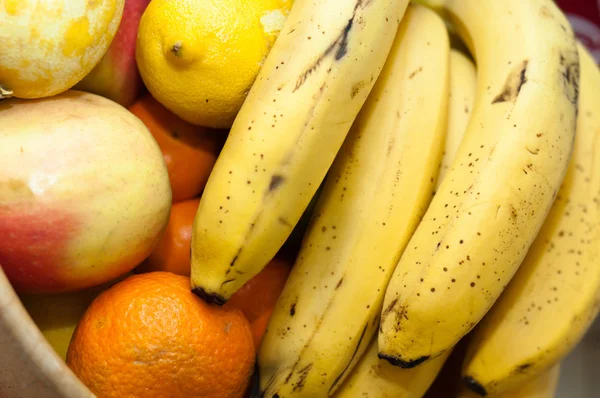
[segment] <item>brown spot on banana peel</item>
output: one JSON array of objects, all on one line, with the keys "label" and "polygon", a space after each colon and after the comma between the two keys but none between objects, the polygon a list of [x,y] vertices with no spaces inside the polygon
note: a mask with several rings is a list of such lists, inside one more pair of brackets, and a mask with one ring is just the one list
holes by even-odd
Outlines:
[{"label": "brown spot on banana peel", "polygon": [[357,0],[354,7],[352,16],[349,19],[347,23],[340,33],[335,39],[316,60],[298,77],[295,87],[292,92],[296,91],[306,82],[310,75],[320,67],[324,59],[333,54],[336,62],[340,60],[348,53],[348,38],[351,31],[358,12],[359,8],[364,8],[370,4],[371,0]]},{"label": "brown spot on banana peel", "polygon": [[527,72],[528,60],[524,60],[515,66],[508,76],[501,93],[496,96],[492,102],[492,104],[507,102],[515,103],[522,87],[527,81]]},{"label": "brown spot on banana peel", "polygon": [[234,266],[236,262],[239,257],[239,255],[242,250],[242,248],[240,247],[230,263],[230,267],[234,267]]},{"label": "brown spot on banana peel", "polygon": [[409,75],[409,79],[413,79],[418,73],[422,72],[423,68],[421,65],[419,68],[414,71]]},{"label": "brown spot on banana peel", "polygon": [[343,282],[344,278],[343,276],[338,282],[336,285],[334,290],[336,290],[340,288]]},{"label": "brown spot on banana peel", "polygon": [[580,73],[580,69],[578,53],[573,53],[575,54],[567,58],[562,54],[559,55],[560,59],[560,65],[562,69],[561,73],[563,82],[563,88],[565,95],[575,107],[577,116],[578,112],[579,83]]},{"label": "brown spot on banana peel", "polygon": [[382,325],[392,313],[395,317],[394,328],[397,332],[401,330],[401,325],[403,320],[409,320],[408,315],[407,307],[402,305],[397,308],[396,309],[396,305],[399,299],[395,298],[382,312],[381,316],[381,320],[380,331],[382,331]]},{"label": "brown spot on banana peel", "polygon": [[298,375],[299,373],[298,380],[298,381],[292,390],[293,392],[300,391],[301,391],[304,386],[309,373],[313,366],[312,362],[303,368],[299,370]]},{"label": "brown spot on banana peel", "polygon": [[391,312],[398,301],[400,299],[397,297],[382,311],[381,318],[381,324],[383,324],[387,318],[387,317]]},{"label": "brown spot on banana peel", "polygon": [[290,312],[290,316],[292,317],[294,316],[296,312],[295,307],[296,309],[296,302],[295,302],[291,304],[289,314]]},{"label": "brown spot on banana peel", "polygon": [[533,364],[529,363],[525,363],[521,365],[520,365],[511,373],[516,374],[524,373],[525,371],[533,366]]},{"label": "brown spot on banana peel", "polygon": [[269,192],[271,192],[277,189],[285,180],[285,178],[281,175],[276,174],[272,176],[269,186]]},{"label": "brown spot on banana peel", "polygon": [[278,220],[279,223],[288,227],[292,227],[294,226],[282,217],[279,217]]},{"label": "brown spot on banana peel", "polygon": [[539,149],[531,149],[527,147],[524,148],[531,154],[534,155],[538,155],[539,153]]},{"label": "brown spot on banana peel", "polygon": [[481,396],[486,396],[487,392],[485,388],[471,376],[465,376],[463,379],[463,383],[472,391]]},{"label": "brown spot on banana peel", "polygon": [[351,93],[351,98],[354,98],[360,91],[363,87],[364,87],[365,83],[364,81],[359,81],[352,86]]},{"label": "brown spot on banana peel", "polygon": [[236,280],[234,279],[228,279],[221,283],[221,287],[225,286],[224,285],[232,282]]}]

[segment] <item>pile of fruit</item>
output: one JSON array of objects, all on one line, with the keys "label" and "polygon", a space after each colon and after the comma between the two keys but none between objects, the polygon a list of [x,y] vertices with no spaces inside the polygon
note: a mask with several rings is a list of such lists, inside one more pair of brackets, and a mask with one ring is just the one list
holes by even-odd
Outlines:
[{"label": "pile of fruit", "polygon": [[98,397],[375,397],[554,397],[561,361],[584,336],[600,309],[600,155],[600,68],[576,37],[567,18],[552,0],[218,0],[3,0],[0,9],[0,266],[34,321],[75,375]]}]

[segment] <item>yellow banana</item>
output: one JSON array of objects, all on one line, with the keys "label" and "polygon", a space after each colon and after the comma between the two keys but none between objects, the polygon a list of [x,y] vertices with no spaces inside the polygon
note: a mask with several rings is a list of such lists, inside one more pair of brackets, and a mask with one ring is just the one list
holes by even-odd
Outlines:
[{"label": "yellow banana", "polygon": [[379,356],[398,366],[412,367],[443,354],[477,324],[496,300],[516,271],[546,217],[566,171],[575,134],[579,72],[579,63],[575,39],[566,18],[551,0],[429,0],[422,3],[439,7],[453,20],[477,61],[477,87],[475,107],[457,155],[397,266],[386,293],[379,336]]},{"label": "yellow banana", "polygon": [[540,232],[521,266],[504,293],[474,332],[463,369],[463,375],[473,390],[483,395],[506,391],[533,378],[559,361],[579,342],[600,308],[600,71],[589,53],[580,46],[581,86],[576,141],[570,166],[556,200]]},{"label": "yellow banana", "polygon": [[[560,373],[560,364],[556,364],[550,369],[545,371],[541,374],[530,380],[524,384],[504,393],[488,395],[488,398],[554,398],[557,390]],[[465,389],[459,394],[458,398],[475,398],[480,396],[469,390]]]},{"label": "yellow banana", "polygon": [[330,171],[297,260],[276,306],[260,349],[258,360],[262,389],[265,397],[323,397],[333,394],[359,359],[377,330],[385,288],[401,253],[429,204],[442,157],[448,98],[449,39],[442,19],[433,12],[421,6],[411,6],[404,17],[387,61],[379,78]]},{"label": "yellow banana", "polygon": [[524,385],[519,387],[517,389],[493,397],[496,398],[554,398],[557,390],[560,373],[560,365],[558,364],[551,368]]},{"label": "yellow banana", "polygon": [[[432,384],[449,355],[451,350],[421,367],[410,369],[404,369],[393,366],[386,361],[378,358],[376,338],[351,372],[346,381],[338,391],[335,397],[342,398],[364,397],[383,398],[421,398]],[[451,48],[449,58],[449,98],[445,145],[442,163],[437,181],[438,187],[454,157],[467,126],[474,102],[476,81],[476,70],[472,61],[459,51]]]},{"label": "yellow banana", "polygon": [[238,289],[262,269],[281,247],[319,186],[383,66],[399,24],[409,0],[315,0],[295,2],[280,34],[237,116],[203,194],[193,225],[191,267],[191,284],[195,293],[213,303],[222,304]]},{"label": "yellow banana", "polygon": [[450,53],[450,72],[448,122],[446,130],[446,137],[444,154],[437,182],[437,189],[451,166],[465,131],[473,109],[475,100],[476,84],[476,71],[475,66],[469,58],[459,51],[452,49]]},{"label": "yellow banana", "polygon": [[377,339],[371,341],[370,346],[335,396],[337,398],[422,398],[435,379],[449,355],[451,350],[420,367],[411,369],[403,369],[392,365],[388,362],[378,358]]}]

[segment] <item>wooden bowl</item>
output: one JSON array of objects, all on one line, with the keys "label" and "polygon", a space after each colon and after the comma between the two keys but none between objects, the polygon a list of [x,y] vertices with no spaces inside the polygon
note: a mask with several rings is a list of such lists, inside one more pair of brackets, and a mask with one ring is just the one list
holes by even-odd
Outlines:
[{"label": "wooden bowl", "polygon": [[58,356],[46,340],[29,315],[0,267],[0,398],[82,398],[95,397],[78,379]]}]

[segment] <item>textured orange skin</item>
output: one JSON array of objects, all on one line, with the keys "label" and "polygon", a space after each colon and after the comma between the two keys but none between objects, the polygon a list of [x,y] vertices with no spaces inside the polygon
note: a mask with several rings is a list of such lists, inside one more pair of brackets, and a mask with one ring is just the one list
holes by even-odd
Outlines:
[{"label": "textured orange skin", "polygon": [[255,353],[250,326],[241,312],[229,306],[220,307],[208,304],[191,293],[189,278],[165,272],[155,272],[133,276],[107,290],[95,299],[88,309],[75,330],[67,355],[67,363],[78,377],[100,398],[109,397],[179,397],[226,398],[243,397],[253,370]]},{"label": "textured orange skin", "polygon": [[191,271],[190,264],[190,258],[192,226],[199,203],[200,199],[192,199],[185,201],[176,203],[172,206],[169,221],[167,227],[158,244],[150,255],[137,269],[138,272],[162,271],[170,272],[184,276],[189,276]]},{"label": "textured orange skin", "polygon": [[173,197],[173,203],[193,198],[201,192],[206,184],[220,150],[224,142],[225,132],[197,126],[187,123],[169,111],[151,96],[147,94],[128,109],[139,118],[140,118],[153,135],[162,151],[168,169]]}]

